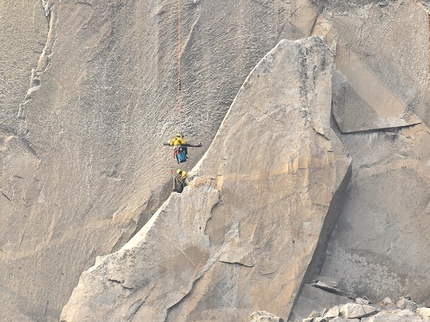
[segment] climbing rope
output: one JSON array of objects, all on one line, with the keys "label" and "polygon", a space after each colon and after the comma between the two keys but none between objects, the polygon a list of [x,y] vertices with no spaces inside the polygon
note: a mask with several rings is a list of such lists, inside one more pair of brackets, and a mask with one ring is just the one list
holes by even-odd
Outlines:
[{"label": "climbing rope", "polygon": [[177,15],[178,23],[177,34],[178,44],[177,53],[178,83],[178,101],[179,121],[180,125],[182,125],[182,101],[181,80],[181,4],[180,0],[178,0]]}]

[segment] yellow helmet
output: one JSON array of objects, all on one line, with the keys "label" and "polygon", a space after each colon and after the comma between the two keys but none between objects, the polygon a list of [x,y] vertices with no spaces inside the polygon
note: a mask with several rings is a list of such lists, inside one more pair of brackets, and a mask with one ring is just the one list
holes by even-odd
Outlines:
[{"label": "yellow helmet", "polygon": [[181,174],[182,172],[181,168],[180,170],[179,168],[176,172],[177,174]]},{"label": "yellow helmet", "polygon": [[176,137],[181,138],[182,137],[181,134],[178,133],[177,135],[176,133]]}]

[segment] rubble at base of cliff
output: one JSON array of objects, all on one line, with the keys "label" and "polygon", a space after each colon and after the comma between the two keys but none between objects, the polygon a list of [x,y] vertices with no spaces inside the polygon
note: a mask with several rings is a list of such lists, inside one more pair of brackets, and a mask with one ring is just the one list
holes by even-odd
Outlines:
[{"label": "rubble at base of cliff", "polygon": [[[342,305],[337,305],[329,309],[325,309],[321,311],[313,311],[308,317],[301,320],[288,320],[288,322],[430,322],[430,308],[421,306],[412,301],[408,296],[403,296],[394,301],[387,297],[378,303],[373,304],[368,300],[364,298],[356,298],[354,302],[347,303]],[[251,322],[283,322],[283,319],[265,311],[259,311],[251,314]]]}]

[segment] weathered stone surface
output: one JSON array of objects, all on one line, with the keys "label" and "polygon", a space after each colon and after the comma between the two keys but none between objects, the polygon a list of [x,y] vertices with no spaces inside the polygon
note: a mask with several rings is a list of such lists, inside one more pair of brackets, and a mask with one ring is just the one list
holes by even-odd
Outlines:
[{"label": "weathered stone surface", "polygon": [[[409,322],[428,322],[429,318],[424,313],[429,308],[421,307],[414,312],[407,308],[399,309],[393,305],[387,305],[382,302],[378,306],[374,305],[366,305],[366,311],[372,311],[371,306],[375,312],[375,314],[369,317],[357,318],[349,318],[340,316],[332,318],[328,315],[329,311],[335,313],[339,311],[339,307],[335,306],[328,310],[325,310],[320,313],[313,311],[311,315],[307,318],[302,320],[302,322],[374,322],[387,322],[391,321],[398,322],[402,321]],[[359,306],[358,304],[350,303],[343,307]],[[291,321],[299,321],[299,319],[291,319]],[[384,302],[390,302],[387,297]]]},{"label": "weathered stone surface", "polygon": [[416,313],[423,317],[430,317],[430,308],[426,307],[416,308]]},{"label": "weathered stone surface", "polygon": [[345,319],[338,316],[339,317],[337,317],[332,320],[329,321],[331,322],[357,322],[361,320],[355,319]]},{"label": "weathered stone surface", "polygon": [[358,322],[361,320],[355,319],[345,319],[341,317],[337,317],[329,321],[332,322]]},{"label": "weathered stone surface", "polygon": [[[179,125],[179,113],[177,107],[177,0],[139,1],[134,0],[90,1],[29,0],[17,1],[0,0],[0,185],[0,218],[2,222],[0,241],[0,271],[5,272],[0,284],[0,307],[0,320],[24,321],[26,316],[37,321],[58,321],[59,316],[82,272],[93,264],[96,256],[119,250],[169,196],[169,168],[175,166],[168,149],[161,145],[179,130],[184,131],[189,140],[197,140],[208,146],[244,80],[255,65],[281,38],[297,39],[310,34],[317,11],[304,0],[292,2],[243,1],[232,4],[230,0],[182,2],[182,38],[181,49],[182,75],[183,123]],[[184,167],[189,171],[206,150],[196,149],[189,152],[190,160]]]},{"label": "weathered stone surface", "polygon": [[330,293],[336,294],[342,296],[347,297],[351,299],[355,298],[354,297],[353,295],[346,293],[342,291],[336,287],[329,285],[321,281],[317,281],[317,282],[310,284],[314,287],[319,288]]},{"label": "weathered stone surface", "polygon": [[48,29],[48,22],[41,4],[36,4],[30,1],[0,1],[0,38],[1,42],[0,61],[0,140],[1,143],[5,136],[15,134],[18,130],[19,117],[18,117],[20,105],[23,101],[30,86],[30,78],[32,69],[35,69],[38,60],[41,55],[47,39]]},{"label": "weathered stone surface", "polygon": [[284,321],[280,318],[270,313],[263,311],[258,311],[251,314],[251,322],[282,322]]},{"label": "weathered stone surface", "polygon": [[290,317],[292,321],[299,320],[303,319],[310,316],[313,311],[323,312],[323,310],[333,307],[336,305],[340,305],[352,302],[352,300],[345,297],[316,288],[308,284],[304,284],[302,288],[301,293],[298,299],[293,308],[292,313]]},{"label": "weathered stone surface", "polygon": [[391,300],[389,297],[387,297],[385,298],[379,302],[379,305],[382,307],[390,309],[395,309],[396,307],[396,306]]},{"label": "weathered stone surface", "polygon": [[[283,41],[260,62],[247,79],[236,98],[211,146],[203,158],[188,175],[194,179],[181,195],[174,195],[131,242],[118,252],[99,259],[95,266],[83,274],[79,284],[62,314],[62,321],[138,320],[151,317],[151,321],[167,321],[248,320],[249,313],[261,307],[280,317],[287,317],[302,283],[314,274],[327,237],[340,209],[348,181],[350,161],[337,137],[330,127],[330,116],[332,54],[320,38],[313,37],[297,42]],[[196,245],[184,237],[193,235],[198,226],[192,225],[196,211],[192,206],[199,200],[207,205],[204,212],[211,216],[207,222],[200,221],[198,229],[201,242]],[[218,204],[205,201],[209,191],[219,192]],[[165,227],[158,221],[176,223],[185,216],[183,222]],[[199,249],[192,259],[187,254],[186,249]],[[183,206],[173,206],[172,202],[178,202]],[[173,257],[166,257],[171,252]]]},{"label": "weathered stone surface", "polygon": [[398,311],[393,311],[389,312],[383,311],[371,317],[361,319],[362,322],[423,322],[422,318],[418,316],[409,310],[396,310]]},{"label": "weathered stone surface", "polygon": [[355,318],[360,319],[375,314],[379,311],[372,306],[354,303],[348,303],[340,307],[340,312],[342,316],[348,319],[353,319]]},{"label": "weathered stone surface", "polygon": [[339,316],[340,312],[339,308],[340,307],[336,306],[334,307],[333,307],[327,311],[324,315],[324,317],[328,319],[332,319]]},{"label": "weathered stone surface", "polygon": [[[203,231],[211,215],[210,211],[219,201],[219,192],[206,184],[192,189],[185,189],[181,195],[174,193],[156,213],[142,230],[137,234],[117,253],[98,258],[96,265],[82,275],[79,285],[74,291],[71,299],[64,309],[65,314],[64,321],[114,321],[138,319],[150,321],[164,321],[167,315],[167,309],[173,306],[189,292],[196,280],[202,277],[214,260],[214,250],[210,246],[209,238]],[[118,307],[118,301],[123,305]]]},{"label": "weathered stone surface", "polygon": [[407,309],[411,311],[415,312],[417,308],[417,304],[409,299],[404,297],[400,297],[396,302],[396,306],[401,309]]},{"label": "weathered stone surface", "polygon": [[429,222],[428,196],[430,192],[430,180],[428,168],[430,157],[428,146],[430,142],[429,129],[424,125],[418,125],[413,127],[392,131],[369,134],[354,134],[343,137],[344,143],[353,156],[353,176],[348,197],[329,245],[326,259],[321,274],[338,278],[340,288],[361,296],[366,295],[373,303],[386,296],[393,298],[408,294],[418,303],[427,303],[430,298],[428,285],[430,268],[430,255],[428,251],[428,242],[430,235],[428,228]]},{"label": "weathered stone surface", "polygon": [[429,112],[425,109],[426,94],[427,90],[428,48],[429,33],[427,12],[414,1],[401,1],[403,2],[384,6],[377,5],[357,8],[349,11],[347,15],[335,15],[332,20],[332,26],[328,38],[335,37],[337,41],[336,62],[338,72],[334,73],[333,90],[333,113],[341,131],[346,133],[397,127],[421,123],[421,117],[430,125]]},{"label": "weathered stone surface", "polygon": [[[422,120],[429,125],[428,92],[428,12],[421,3],[413,1],[385,1],[381,4],[358,0],[350,1],[319,1],[314,1],[321,11],[321,15],[316,22],[315,33],[324,35],[329,43],[336,42],[336,69],[333,79],[333,112],[341,131],[339,135],[353,158],[353,177],[348,199],[332,238],[321,274],[337,278],[340,289],[359,296],[368,296],[373,303],[388,295],[393,298],[409,293],[418,303],[430,304],[429,282],[428,233],[428,199],[429,192],[428,169],[429,160],[428,147],[429,142],[428,127],[424,124],[410,126]],[[392,126],[408,128],[383,130]],[[370,131],[360,135],[359,131]]]},{"label": "weathered stone surface", "polygon": [[365,299],[358,297],[360,298],[356,298],[355,301],[357,304],[366,304],[366,305],[370,303],[369,300]]}]

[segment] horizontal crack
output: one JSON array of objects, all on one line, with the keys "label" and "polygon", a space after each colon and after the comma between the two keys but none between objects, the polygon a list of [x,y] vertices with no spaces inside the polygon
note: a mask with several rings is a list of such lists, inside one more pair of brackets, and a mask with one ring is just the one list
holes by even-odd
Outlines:
[{"label": "horizontal crack", "polygon": [[124,281],[121,281],[114,279],[107,278],[109,279],[107,280],[116,284],[119,284],[125,289],[131,290],[135,288],[132,287],[128,287],[124,285]]},{"label": "horizontal crack", "polygon": [[401,129],[414,127],[415,126],[420,124],[423,122],[420,122],[422,121],[414,123],[400,126],[387,127],[374,129],[362,130],[358,130],[350,132],[343,132],[341,133],[345,135],[356,134],[365,134],[369,133],[386,132],[393,132],[400,131]]},{"label": "horizontal crack", "polygon": [[246,264],[234,261],[233,263],[233,261],[229,261],[220,259],[220,263],[221,262],[228,264],[237,264],[245,267],[250,268],[255,266],[255,264]]}]

